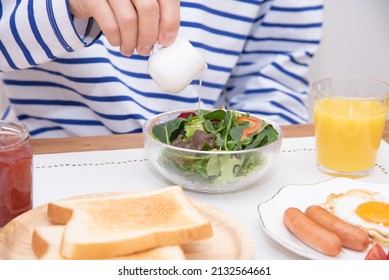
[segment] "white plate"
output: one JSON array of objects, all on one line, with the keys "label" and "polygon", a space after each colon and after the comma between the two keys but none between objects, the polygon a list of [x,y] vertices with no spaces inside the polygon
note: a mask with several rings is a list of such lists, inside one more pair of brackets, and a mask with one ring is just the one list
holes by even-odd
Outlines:
[{"label": "white plate", "polygon": [[286,209],[290,207],[296,207],[303,211],[311,205],[324,203],[329,193],[344,193],[351,189],[364,189],[379,192],[389,197],[389,183],[370,183],[344,178],[335,178],[324,182],[311,185],[289,185],[282,188],[274,195],[272,199],[260,204],[258,208],[259,213],[262,224],[265,231],[269,236],[286,248],[297,254],[310,259],[317,259],[322,260],[327,259],[332,260],[336,259],[351,260],[362,260],[365,256],[370,248],[362,252],[355,251],[344,248],[342,253],[335,257],[327,256],[313,249],[299,240],[287,230],[283,223],[283,214]]}]

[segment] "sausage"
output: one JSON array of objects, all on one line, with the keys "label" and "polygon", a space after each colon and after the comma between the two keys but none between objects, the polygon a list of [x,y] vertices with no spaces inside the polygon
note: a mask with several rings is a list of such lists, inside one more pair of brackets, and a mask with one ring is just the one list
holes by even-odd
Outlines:
[{"label": "sausage", "polygon": [[342,241],[342,245],[347,248],[358,251],[364,251],[369,245],[369,237],[368,233],[361,229],[344,221],[325,209],[317,205],[313,205],[308,207],[305,212],[308,217],[321,226],[337,235],[340,239]]},{"label": "sausage", "polygon": [[284,213],[283,220],[285,225],[288,230],[304,243],[318,251],[329,256],[335,256],[339,254],[342,250],[342,243],[338,236],[331,232],[325,229],[313,221],[309,218],[300,210],[296,208],[292,207],[287,209]]}]

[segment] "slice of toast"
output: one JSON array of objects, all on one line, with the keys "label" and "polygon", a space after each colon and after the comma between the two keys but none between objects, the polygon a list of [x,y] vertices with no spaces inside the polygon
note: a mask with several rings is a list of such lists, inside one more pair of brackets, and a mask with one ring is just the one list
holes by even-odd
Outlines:
[{"label": "slice of toast", "polygon": [[[62,238],[64,232],[65,226],[61,225],[57,225],[53,226],[44,226],[38,227],[33,231],[32,242],[32,248],[35,254],[38,259],[47,260],[65,260],[67,259],[60,254],[60,249]],[[123,259],[130,260],[184,260],[185,256],[183,251],[180,246],[166,246],[162,247],[159,247],[140,252],[135,253],[119,257],[111,258],[117,260]]]},{"label": "slice of toast", "polygon": [[54,202],[49,202],[47,206],[47,218],[51,221],[58,224],[64,225],[69,221],[72,216],[74,208],[80,210],[85,209],[90,212],[93,208],[110,207],[106,204],[105,200],[111,200],[117,197],[126,196],[133,193],[119,192],[121,193],[100,193],[77,196],[78,197],[74,198],[73,197]]},{"label": "slice of toast", "polygon": [[212,227],[210,221],[201,215],[186,196],[182,188],[178,186],[174,186],[147,192],[89,198],[84,198],[77,200],[65,200],[48,204],[48,216],[52,221],[66,223],[61,248],[61,256],[72,259],[93,259],[108,258],[127,255],[157,247],[183,244],[212,237]]}]

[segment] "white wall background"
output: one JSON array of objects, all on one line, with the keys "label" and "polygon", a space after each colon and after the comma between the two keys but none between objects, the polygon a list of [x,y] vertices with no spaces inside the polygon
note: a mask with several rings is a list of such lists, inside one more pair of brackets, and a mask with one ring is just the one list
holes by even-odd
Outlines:
[{"label": "white wall background", "polygon": [[389,0],[325,0],[323,31],[322,36],[322,41],[318,51],[313,61],[310,73],[310,80],[312,81],[319,78],[336,75],[354,75],[374,78],[389,82]]},{"label": "white wall background", "polygon": [[[324,0],[324,13],[322,39],[318,50],[313,60],[310,70],[309,76],[310,82],[324,77],[344,75],[350,75],[367,77],[377,79],[389,83],[389,0]],[[312,122],[312,111],[310,121]]]},{"label": "white wall background", "polygon": [[[322,41],[318,51],[313,60],[309,77],[311,82],[320,78],[337,75],[353,75],[369,77],[389,82],[389,0],[324,0],[325,5]],[[1,94],[1,84],[0,86],[0,108],[5,104],[4,100]]]}]

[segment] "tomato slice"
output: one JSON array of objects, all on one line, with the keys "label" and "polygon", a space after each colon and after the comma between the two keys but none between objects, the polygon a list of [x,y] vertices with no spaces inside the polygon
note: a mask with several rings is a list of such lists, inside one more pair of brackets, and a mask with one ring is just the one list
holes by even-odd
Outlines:
[{"label": "tomato slice", "polygon": [[249,123],[249,127],[248,127],[243,130],[242,141],[246,138],[251,134],[260,130],[262,123],[262,121],[254,118],[243,116],[241,116],[237,118],[237,123],[241,124],[242,123],[247,122]]},{"label": "tomato slice", "polygon": [[373,247],[370,249],[365,258],[365,260],[384,260],[388,258],[389,253],[388,251],[388,255],[387,255],[382,247],[379,243],[375,243]]}]

